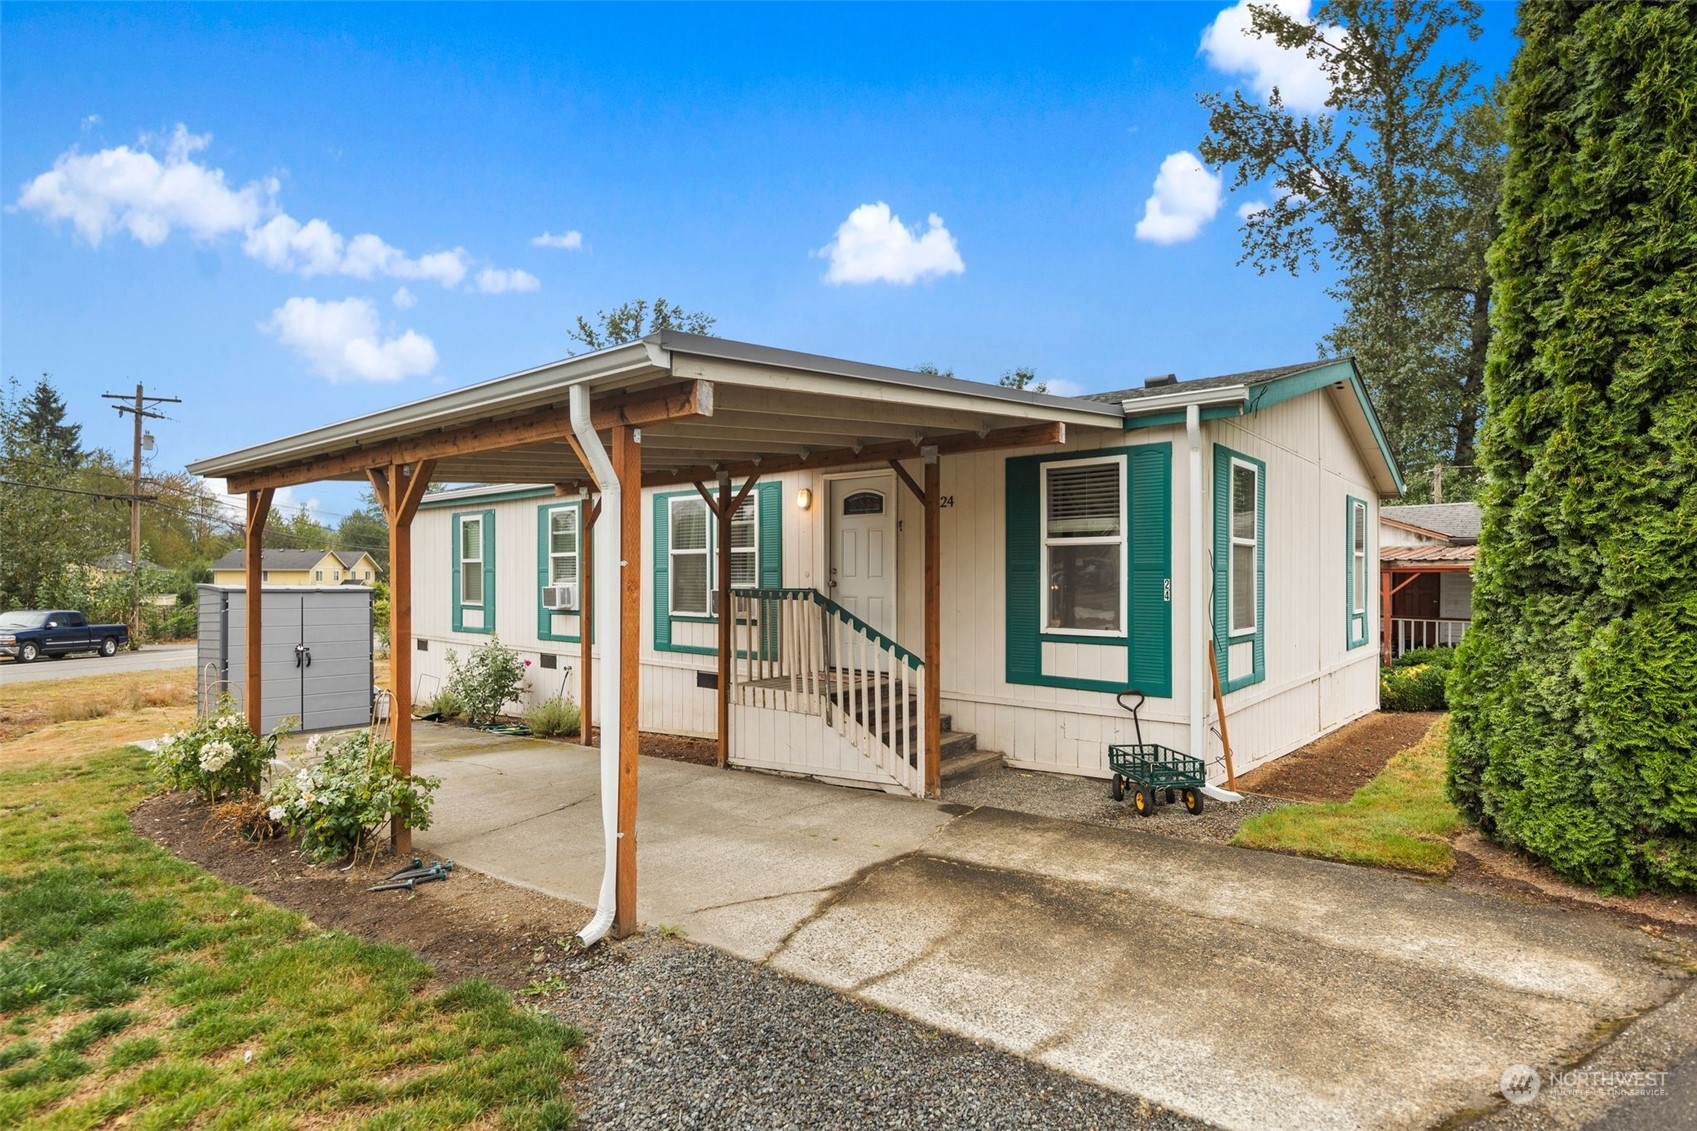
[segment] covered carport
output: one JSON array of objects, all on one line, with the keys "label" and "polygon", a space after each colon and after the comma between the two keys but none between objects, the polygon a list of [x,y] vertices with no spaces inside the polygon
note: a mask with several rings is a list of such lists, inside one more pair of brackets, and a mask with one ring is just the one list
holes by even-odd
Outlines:
[{"label": "covered carport", "polygon": [[[939,473],[941,459],[954,453],[1063,444],[1069,427],[1121,430],[1124,412],[1114,406],[668,331],[192,464],[195,474],[226,479],[229,491],[245,496],[247,589],[259,590],[263,531],[276,489],[325,480],[370,481],[388,519],[390,541],[392,686],[408,707],[412,689],[412,521],[429,483],[551,482],[560,495],[598,492],[592,546],[586,536],[585,605],[595,623],[617,627],[597,638],[604,677],[597,696],[584,663],[585,734],[592,705],[601,730],[604,818],[609,865],[600,908],[585,937],[634,930],[642,528],[641,488],[693,483],[704,494],[721,531],[721,554],[729,554],[731,518],[759,477],[787,470],[892,466],[924,509],[924,699],[922,707],[925,794],[938,794],[941,679]],[[255,727],[261,713],[259,602],[247,609],[245,711]],[[720,618],[718,741],[721,766],[727,751],[731,617]],[[396,772],[412,772],[411,712],[402,710],[395,725]],[[410,831],[398,823],[392,837],[398,854],[411,851]],[[719,570],[721,607],[730,607],[728,562]],[[896,461],[922,458],[923,476],[913,477]]]}]

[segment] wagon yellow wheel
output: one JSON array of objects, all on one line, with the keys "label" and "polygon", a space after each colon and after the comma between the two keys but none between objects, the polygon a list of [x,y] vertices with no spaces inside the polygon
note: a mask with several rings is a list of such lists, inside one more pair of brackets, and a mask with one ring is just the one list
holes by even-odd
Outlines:
[{"label": "wagon yellow wheel", "polygon": [[1199,814],[1203,811],[1204,803],[1204,796],[1196,789],[1185,789],[1183,793],[1184,806],[1192,815]]},{"label": "wagon yellow wheel", "polygon": [[1155,801],[1152,793],[1146,786],[1138,785],[1133,794],[1133,807],[1138,814],[1145,817],[1152,816],[1155,808]]},{"label": "wagon yellow wheel", "polygon": [[1116,772],[1113,776],[1111,788],[1111,797],[1113,801],[1120,802],[1124,800],[1125,796],[1125,778]]}]

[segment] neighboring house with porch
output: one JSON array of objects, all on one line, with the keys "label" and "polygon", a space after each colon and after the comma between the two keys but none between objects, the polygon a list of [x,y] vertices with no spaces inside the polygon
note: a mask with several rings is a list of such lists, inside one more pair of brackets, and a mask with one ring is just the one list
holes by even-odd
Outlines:
[{"label": "neighboring house with porch", "polygon": [[[1287,752],[1377,707],[1377,612],[1372,606],[1379,496],[1399,488],[1352,362],[1335,360],[1187,382],[1158,379],[1137,388],[1079,399],[1022,397],[1017,403],[1070,418],[1064,443],[965,453],[944,459],[939,477],[942,758],[982,747],[1022,767],[1106,777],[1106,745],[1132,739],[1132,725],[1113,693],[1135,687],[1150,696],[1142,716],[1147,739],[1194,751],[1191,713],[1213,711],[1211,683],[1193,701],[1186,668],[1213,639],[1238,771]],[[728,556],[738,658],[732,763],[920,792],[918,765],[900,766],[918,720],[916,680],[924,635],[924,511],[911,484],[924,472],[915,458],[761,476],[731,518],[729,555],[721,555],[711,478],[643,491],[640,717],[643,730],[714,736],[720,569]],[[550,484],[469,486],[425,495],[413,525],[416,698],[424,699],[447,678],[446,651],[475,648],[493,633],[533,661],[528,703],[559,692],[568,668],[581,671],[585,508],[591,501],[587,482],[558,491]],[[1200,555],[1191,553],[1186,404],[1198,403]],[[860,384],[874,404],[891,385],[921,396],[934,390],[928,377],[866,366]],[[884,720],[846,735],[822,724],[820,702],[850,702],[870,700],[850,713]],[[883,435],[903,429],[896,412],[882,429],[810,419],[795,429]],[[959,381],[934,391],[979,398],[992,409],[1007,391]],[[897,748],[888,766],[866,752],[882,734]],[[695,348],[716,353],[756,348],[702,338]],[[1201,729],[1207,760],[1222,753],[1214,727]],[[849,363],[806,357],[789,364],[823,371]],[[1191,601],[1198,601],[1203,623],[1190,626]]]},{"label": "neighboring house with porch", "polygon": [[1482,514],[1475,502],[1381,507],[1380,515],[1380,611],[1386,630],[1381,645],[1382,659],[1386,662],[1416,647],[1455,647],[1471,622],[1472,575]]},{"label": "neighboring house with porch", "polygon": [[[372,585],[380,575],[379,566],[369,553],[331,550],[266,549],[261,556],[261,580],[264,585],[279,586]],[[246,552],[237,548],[210,565],[214,584],[241,587],[246,585]]]}]

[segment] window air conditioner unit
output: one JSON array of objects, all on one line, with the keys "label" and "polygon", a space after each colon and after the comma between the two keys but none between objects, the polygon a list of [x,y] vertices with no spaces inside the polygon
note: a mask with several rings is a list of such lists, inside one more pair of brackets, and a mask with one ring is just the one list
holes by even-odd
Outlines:
[{"label": "window air conditioner unit", "polygon": [[542,606],[552,611],[576,611],[578,606],[577,589],[575,585],[565,585],[544,587],[542,591]]}]

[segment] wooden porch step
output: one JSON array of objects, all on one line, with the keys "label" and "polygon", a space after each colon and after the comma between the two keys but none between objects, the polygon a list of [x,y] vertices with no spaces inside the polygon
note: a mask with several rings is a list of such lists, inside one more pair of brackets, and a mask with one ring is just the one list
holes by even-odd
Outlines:
[{"label": "wooden porch step", "polygon": [[1002,756],[999,752],[977,750],[975,739],[972,749],[944,757],[940,766],[940,776],[942,783],[946,785],[978,777],[1000,768],[1002,764]]},{"label": "wooden porch step", "polygon": [[963,757],[977,751],[976,735],[972,733],[954,731],[945,728],[941,734],[940,749],[940,760],[945,764],[952,758]]}]

